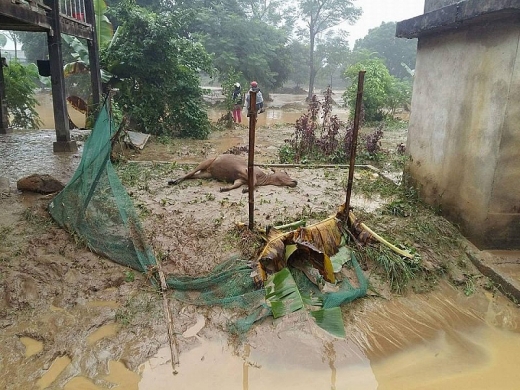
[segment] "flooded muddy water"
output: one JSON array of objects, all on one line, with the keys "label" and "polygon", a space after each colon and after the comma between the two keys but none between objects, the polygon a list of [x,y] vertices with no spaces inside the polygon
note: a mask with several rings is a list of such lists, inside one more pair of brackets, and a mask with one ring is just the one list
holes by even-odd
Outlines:
[{"label": "flooded muddy water", "polygon": [[471,390],[478,389],[516,389],[520,380],[516,356],[520,346],[520,311],[502,296],[483,295],[468,297],[446,284],[437,292],[423,296],[403,297],[391,302],[379,302],[367,300],[361,303],[362,309],[347,326],[347,338],[343,340],[329,338],[294,314],[272,324],[263,324],[253,329],[246,342],[238,351],[232,350],[224,339],[207,339],[198,336],[198,345],[181,355],[177,375],[172,374],[169,347],[164,347],[149,361],[142,366],[140,390],[158,390],[174,388],[205,389],[211,388],[252,390],[268,388],[289,390],[338,389],[388,390],[437,389]]}]

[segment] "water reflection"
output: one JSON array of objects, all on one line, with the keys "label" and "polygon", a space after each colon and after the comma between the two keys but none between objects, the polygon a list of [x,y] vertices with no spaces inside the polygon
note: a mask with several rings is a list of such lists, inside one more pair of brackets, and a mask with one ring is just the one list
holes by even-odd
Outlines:
[{"label": "water reflection", "polygon": [[[299,118],[308,111],[304,108],[298,111],[288,111],[277,108],[267,108],[265,112],[259,115],[258,113],[256,127],[268,127],[280,124],[289,124],[294,125]],[[215,108],[208,110],[208,116],[211,121],[217,121],[226,112]],[[338,116],[341,120],[346,121],[348,120],[348,112],[342,109],[339,112],[333,111],[333,114]],[[243,110],[242,125],[248,126],[249,122],[249,118],[247,118]]]}]

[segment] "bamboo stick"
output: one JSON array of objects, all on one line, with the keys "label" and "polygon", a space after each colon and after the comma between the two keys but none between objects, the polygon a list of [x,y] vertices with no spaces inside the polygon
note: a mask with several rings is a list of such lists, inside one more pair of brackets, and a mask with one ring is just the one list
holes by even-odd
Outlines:
[{"label": "bamboo stick", "polygon": [[160,260],[156,257],[157,268],[159,276],[161,288],[161,292],[163,299],[163,309],[166,316],[167,326],[171,356],[171,362],[173,370],[173,374],[176,375],[178,372],[175,367],[179,364],[179,357],[177,345],[177,341],[175,337],[173,326],[173,321],[168,299],[166,293],[168,289],[166,281],[161,265]]},{"label": "bamboo stick", "polygon": [[[395,252],[402,256],[412,259],[414,256],[407,251],[401,249],[392,244],[376,233],[363,223],[359,223],[359,225],[362,229],[366,231],[379,242],[385,245]],[[349,211],[349,216],[352,226],[356,223],[357,219],[353,213]]]}]

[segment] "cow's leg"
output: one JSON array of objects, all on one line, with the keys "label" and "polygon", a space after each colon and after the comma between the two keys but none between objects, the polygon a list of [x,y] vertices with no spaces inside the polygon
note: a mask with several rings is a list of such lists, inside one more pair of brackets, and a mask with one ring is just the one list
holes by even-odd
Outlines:
[{"label": "cow's leg", "polygon": [[[253,188],[256,188],[257,184],[257,182],[256,178],[257,180],[256,173],[253,178]],[[243,194],[244,193],[247,193],[249,191],[249,187],[248,185],[242,189]],[[246,184],[245,182],[244,184]]]},{"label": "cow's leg", "polygon": [[233,185],[226,187],[221,187],[220,190],[222,192],[230,191],[230,190],[238,188],[244,184],[246,184],[246,182],[244,180],[240,179],[236,179],[233,184]]},{"label": "cow's leg", "polygon": [[168,185],[171,185],[178,184],[187,179],[194,178],[194,177],[200,170],[199,176],[196,177],[199,178],[211,178],[211,173],[207,172],[203,172],[209,175],[207,176],[201,176],[202,172],[202,171],[206,171],[208,169],[215,159],[213,158],[214,159],[209,159],[204,161],[191,171],[189,172],[185,175],[177,179],[168,181]]},{"label": "cow's leg", "polygon": [[189,178],[194,179],[211,179],[212,177],[211,173],[208,171],[200,171],[195,173]]}]

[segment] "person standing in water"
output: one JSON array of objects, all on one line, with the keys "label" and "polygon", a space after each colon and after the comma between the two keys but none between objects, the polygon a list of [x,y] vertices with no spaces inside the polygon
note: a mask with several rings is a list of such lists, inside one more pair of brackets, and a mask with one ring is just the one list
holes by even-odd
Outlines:
[{"label": "person standing in water", "polygon": [[262,113],[265,111],[263,107],[263,97],[262,93],[258,87],[258,83],[256,81],[252,81],[250,85],[251,87],[247,94],[245,99],[246,101],[246,107],[249,113],[250,109],[250,92],[256,92],[256,109],[257,113]]},{"label": "person standing in water", "polygon": [[234,85],[234,89],[232,94],[233,108],[232,115],[233,113],[233,121],[236,123],[241,123],[241,113],[243,101],[242,102],[243,98],[242,96],[240,83],[236,82]]}]

